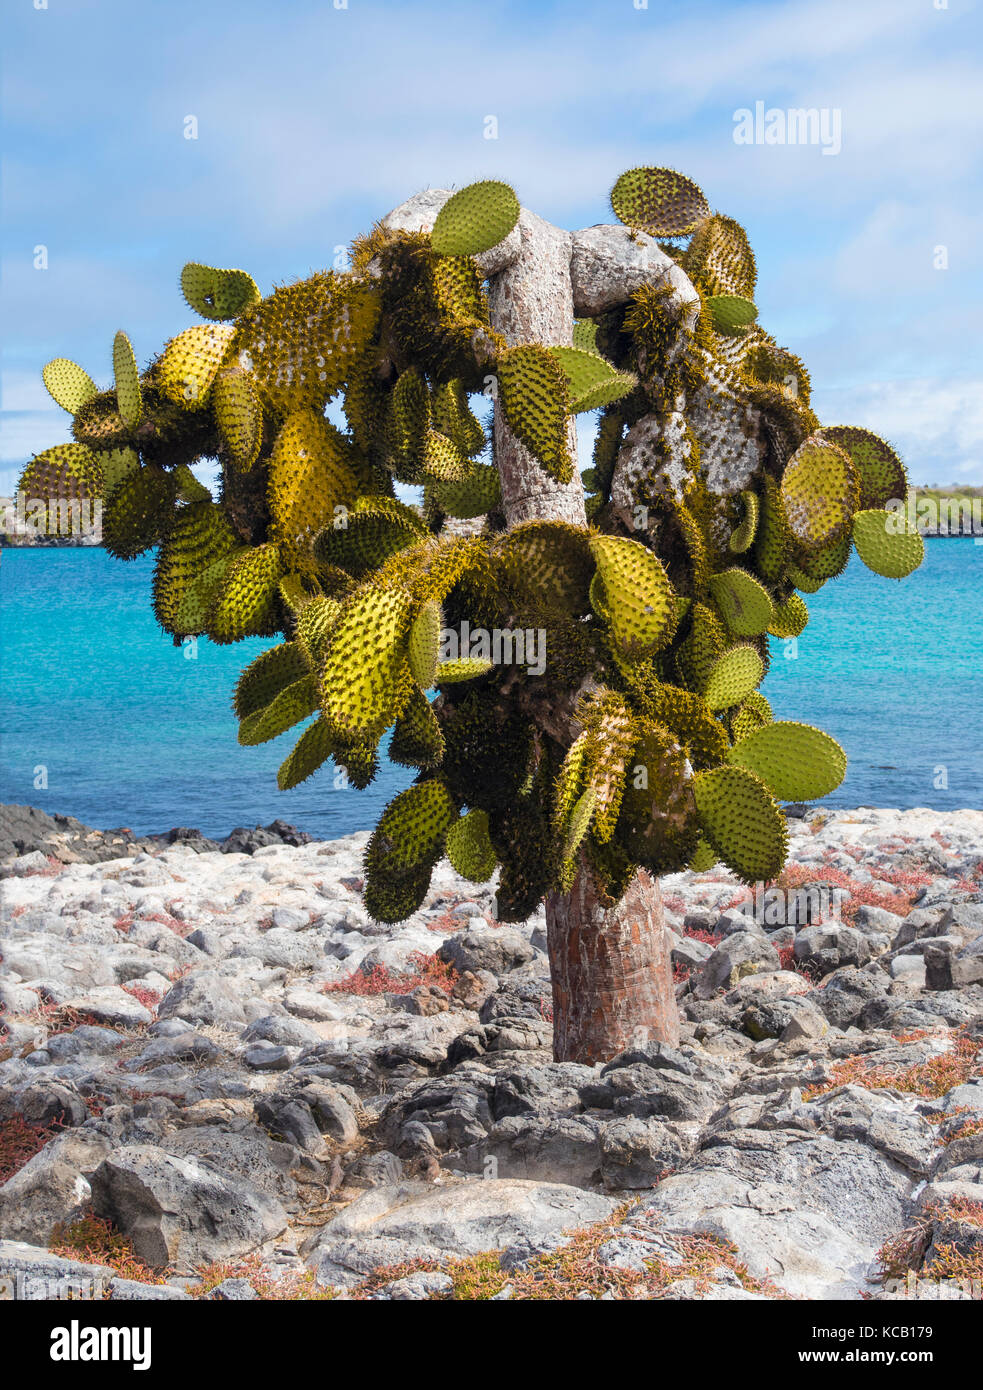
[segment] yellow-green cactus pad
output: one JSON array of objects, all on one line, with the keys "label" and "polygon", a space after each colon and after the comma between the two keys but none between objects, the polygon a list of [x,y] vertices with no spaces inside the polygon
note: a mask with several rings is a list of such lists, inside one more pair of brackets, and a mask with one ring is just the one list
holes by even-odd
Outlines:
[{"label": "yellow-green cactus pad", "polygon": [[436,669],[435,684],[438,686],[456,684],[472,680],[488,674],[493,668],[493,663],[490,659],[466,657],[439,662]]},{"label": "yellow-green cactus pad", "polygon": [[433,688],[437,669],[440,635],[443,624],[443,617],[439,603],[431,601],[424,604],[413,621],[410,631],[408,651],[410,669],[421,690]]},{"label": "yellow-green cactus pad", "polygon": [[752,302],[740,296],[728,295],[709,296],[706,302],[714,329],[724,336],[735,337],[744,334],[757,317],[757,308]]},{"label": "yellow-green cactus pad", "polygon": [[294,546],[312,543],[315,536],[327,527],[333,527],[338,515],[337,508],[350,506],[354,502],[358,487],[356,478],[347,461],[345,438],[324,417],[314,410],[302,409],[287,415],[276,440],[269,465],[269,500],[275,538]]},{"label": "yellow-green cactus pad", "polygon": [[323,718],[319,718],[304,731],[294,748],[278,769],[277,779],[279,790],[289,790],[312,776],[334,751],[329,727]]},{"label": "yellow-green cactus pad", "polygon": [[142,397],[139,372],[132,346],[125,332],[119,331],[114,337],[113,354],[115,387],[120,417],[126,426],[131,428],[139,423],[142,413]]},{"label": "yellow-green cactus pad", "polygon": [[751,491],[746,490],[741,493],[741,500],[744,508],[744,512],[741,522],[731,535],[729,544],[731,552],[739,554],[746,552],[754,542],[757,531],[760,509],[757,494]]},{"label": "yellow-green cactus pad", "polygon": [[461,451],[469,457],[480,454],[486,443],[485,432],[480,422],[470,409],[467,393],[460,378],[438,384],[433,388],[431,403],[433,423],[438,430],[452,440]]},{"label": "yellow-green cactus pad", "polygon": [[755,690],[748,694],[731,716],[731,734],[733,743],[737,744],[764,725],[772,722],[773,716],[769,703],[759,691]]},{"label": "yellow-green cactus pad", "polygon": [[125,477],[105,504],[103,515],[103,544],[109,553],[120,559],[133,559],[160,541],[170,524],[176,487],[174,476],[154,466],[144,466]]},{"label": "yellow-green cactus pad", "polygon": [[24,470],[18,484],[18,490],[28,502],[43,499],[49,506],[48,526],[52,532],[58,531],[57,506],[59,502],[71,502],[94,499],[103,493],[103,474],[98,455],[82,444],[71,442],[52,447],[35,456]]},{"label": "yellow-green cactus pad", "polygon": [[444,481],[461,482],[470,475],[473,465],[468,457],[451,438],[435,430],[428,430],[426,434],[423,455],[423,470],[429,478]]},{"label": "yellow-green cactus pad", "polygon": [[184,635],[200,635],[206,632],[209,615],[215,603],[220,586],[233,559],[245,553],[245,547],[240,547],[229,555],[214,561],[191,582],[183,593],[177,608],[175,620],[175,632]]},{"label": "yellow-green cactus pad", "polygon": [[131,473],[139,467],[139,459],[136,451],[128,447],[98,451],[95,455],[102,473],[102,496],[107,499],[115,488]]},{"label": "yellow-green cactus pad", "polygon": [[683,266],[689,276],[709,296],[730,295],[749,299],[754,295],[756,280],[755,258],[744,228],[733,219],[717,214],[704,219],[696,229],[683,258]]},{"label": "yellow-green cactus pad", "polygon": [[322,678],[322,708],[335,733],[351,741],[375,738],[398,717],[403,696],[403,673],[409,678],[406,656],[407,639],[414,609],[408,593],[367,584],[347,604],[328,651]]},{"label": "yellow-green cactus pad", "polygon": [[503,572],[510,591],[522,605],[580,615],[587,611],[588,591],[595,565],[591,553],[588,534],[583,528],[560,522],[530,521],[519,525],[509,532],[500,549]]},{"label": "yellow-green cactus pad", "polygon": [[619,177],[612,190],[610,199],[612,210],[622,223],[657,237],[685,235],[693,231],[701,219],[709,215],[710,209],[702,190],[688,178],[668,168],[639,167],[628,170]]},{"label": "yellow-green cactus pad", "polygon": [[490,180],[473,183],[455,193],[445,204],[437,215],[431,235],[432,246],[439,255],[466,256],[476,255],[498,244],[512,231],[520,216],[520,205],[512,188],[504,183]]},{"label": "yellow-green cactus pad", "polygon": [[589,546],[597,566],[597,575],[603,591],[600,598],[614,641],[628,656],[656,651],[670,634],[675,618],[674,593],[663,565],[656,555],[639,542],[618,537],[594,536]]},{"label": "yellow-green cactus pad", "polygon": [[732,568],[713,576],[710,580],[710,591],[729,630],[737,636],[753,636],[765,633],[773,619],[773,602],[765,587],[749,573],[739,568]]},{"label": "yellow-green cactus pad", "polygon": [[[420,908],[425,900],[432,876],[432,864],[428,862],[395,878],[366,876],[363,897],[366,909],[373,919],[380,922],[393,923],[405,920]],[[352,784],[358,786],[352,778]]]},{"label": "yellow-green cactus pad", "polygon": [[302,408],[320,409],[340,389],[368,347],[378,323],[381,304],[378,290],[351,275],[319,272],[305,280],[280,288],[238,318],[235,328],[234,352],[242,365],[254,373],[259,394],[268,408],[283,414]]},{"label": "yellow-green cactus pad", "polygon": [[240,721],[267,707],[278,694],[310,673],[303,649],[297,642],[284,642],[261,653],[240,675],[233,697],[234,712]]},{"label": "yellow-green cactus pad", "polygon": [[229,554],[236,548],[238,540],[222,510],[206,497],[177,510],[167,535],[160,548],[155,569],[153,588],[153,607],[158,620],[165,630],[176,635],[186,635],[178,624],[178,614],[184,594],[197,577],[215,561]]},{"label": "yellow-green cactus pad", "polygon": [[261,294],[253,278],[244,271],[237,269],[219,269],[196,263],[188,262],[181,272],[181,290],[188,305],[204,318],[211,320],[229,320],[260,302]]},{"label": "yellow-green cactus pad", "polygon": [[847,533],[828,545],[807,554],[798,554],[796,558],[800,560],[802,572],[814,581],[825,581],[841,574],[846,567],[850,557],[852,541],[851,534]]},{"label": "yellow-green cactus pad", "polygon": [[420,689],[414,687],[406,705],[394,726],[389,748],[390,761],[403,765],[429,769],[439,766],[443,758],[445,743],[440,725],[432,706]]},{"label": "yellow-green cactus pad", "polygon": [[593,319],[575,319],[573,329],[573,347],[589,352],[597,353],[599,350],[597,344],[597,322]]},{"label": "yellow-green cactus pad", "polygon": [[726,757],[728,742],[724,728],[713,716],[706,701],[701,695],[667,684],[659,685],[650,702],[650,714],[654,720],[670,729],[685,747],[694,766],[707,767],[722,762]]},{"label": "yellow-green cactus pad", "polygon": [[166,398],[179,405],[189,409],[199,409],[207,403],[215,377],[229,354],[234,331],[231,327],[220,325],[197,325],[179,334],[168,342],[158,365],[160,387]]},{"label": "yellow-green cactus pad", "polygon": [[669,731],[656,725],[648,725],[629,762],[615,838],[633,862],[656,874],[679,871],[692,858],[699,836],[691,777],[688,772],[685,755]]},{"label": "yellow-green cactus pad", "polygon": [[479,883],[488,881],[494,872],[496,864],[496,855],[489,836],[488,816],[482,809],[472,809],[451,826],[447,833],[445,848],[447,856],[457,873],[469,881]]},{"label": "yellow-green cactus pad", "polygon": [[594,815],[597,801],[597,791],[593,786],[589,786],[576,801],[571,814],[562,851],[563,858],[568,860],[574,857],[589,829]]},{"label": "yellow-green cactus pad", "polygon": [[576,347],[553,346],[549,350],[559,362],[566,374],[569,385],[570,403],[569,410],[572,415],[608,406],[631,392],[638,384],[638,379],[632,372],[618,371],[595,351]]},{"label": "yellow-green cactus pad", "polygon": [[750,692],[756,689],[764,675],[764,666],[760,655],[754,647],[749,645],[738,645],[723,654],[712,667],[703,694],[707,706],[712,710],[722,710],[740,704]]},{"label": "yellow-green cactus pad", "polygon": [[766,476],[760,502],[758,527],[753,551],[755,567],[762,578],[770,582],[776,582],[784,574],[791,547],[792,539],[779,485],[772,477]]},{"label": "yellow-green cactus pad", "polygon": [[251,375],[240,367],[234,366],[222,369],[216,376],[212,391],[212,404],[216,419],[232,460],[244,472],[251,468],[259,453],[262,441],[263,413],[254,381]]},{"label": "yellow-green cactus pad", "polygon": [[414,785],[398,795],[385,809],[366,847],[365,866],[370,877],[398,875],[435,859],[439,853],[446,833],[457,817],[457,812],[447,787],[442,779],[431,779]]},{"label": "yellow-green cactus pad", "polygon": [[401,373],[392,391],[391,402],[392,438],[394,453],[394,471],[406,482],[418,481],[424,460],[431,417],[430,394],[422,375],[414,366]]},{"label": "yellow-green cactus pad", "polygon": [[336,516],[319,534],[314,551],[323,564],[338,566],[354,575],[362,575],[381,566],[388,558],[427,536],[426,528],[416,512],[394,498],[375,496],[358,497],[350,508]]},{"label": "yellow-green cactus pad", "polygon": [[548,473],[559,482],[568,482],[572,475],[572,467],[568,452],[566,427],[569,393],[566,373],[549,349],[537,344],[522,344],[505,350],[499,357],[497,371],[500,399],[510,428]]},{"label": "yellow-green cactus pad", "polygon": [[284,571],[278,546],[268,543],[250,549],[244,554],[233,559],[223,577],[207,622],[208,633],[217,643],[229,643],[251,635],[273,635],[277,630],[277,585]]},{"label": "yellow-green cactus pad", "polygon": [[730,750],[729,759],[733,765],[747,768],[758,776],[774,795],[784,800],[802,800],[822,797],[836,789],[845,775],[847,761],[845,751],[831,736],[809,725],[788,721],[768,722],[744,738]]},{"label": "yellow-green cactus pad", "polygon": [[705,836],[722,861],[745,883],[768,882],[777,876],[784,864],[788,847],[788,831],[785,817],[765,784],[752,771],[740,766],[722,766],[696,774],[693,785],[698,818]]},{"label": "yellow-green cactus pad", "polygon": [[318,693],[316,677],[310,672],[280,692],[266,707],[247,716],[240,724],[238,740],[242,746],[254,746],[270,740],[316,712],[318,705]]},{"label": "yellow-green cactus pad", "polygon": [[775,601],[772,621],[768,629],[769,634],[784,639],[796,637],[801,634],[808,622],[809,615],[807,606],[798,594],[792,592],[784,601]]},{"label": "yellow-green cactus pad", "polygon": [[919,567],[924,559],[924,540],[918,532],[908,530],[904,513],[869,509],[858,513],[854,520],[853,539],[858,554],[865,565],[875,573],[888,578],[902,579]]},{"label": "yellow-green cactus pad", "polygon": [[432,490],[434,500],[441,510],[449,516],[460,519],[472,519],[486,514],[499,506],[501,502],[501,486],[497,468],[492,464],[477,466],[468,476],[459,481],[442,481],[434,483]]},{"label": "yellow-green cactus pad", "polygon": [[805,593],[817,593],[827,581],[826,577],[818,577],[811,576],[794,564],[789,564],[787,572],[789,582],[793,584],[795,588]]},{"label": "yellow-green cactus pad", "polygon": [[799,446],[786,466],[781,483],[781,495],[792,536],[797,545],[807,552],[830,546],[849,534],[853,516],[859,507],[860,487],[857,469],[843,450],[835,445],[822,443],[821,437],[811,436]]},{"label": "yellow-green cactus pad", "polygon": [[315,596],[301,608],[296,620],[296,636],[312,669],[320,669],[342,612],[342,603],[324,596]]},{"label": "yellow-green cactus pad", "polygon": [[824,426],[821,431],[822,438],[844,450],[850,457],[858,472],[860,481],[860,509],[865,510],[884,508],[891,500],[903,500],[907,497],[908,483],[906,471],[901,460],[889,444],[871,431],[863,428],[850,426]]},{"label": "yellow-green cactus pad", "polygon": [[73,415],[85,404],[97,394],[97,387],[88,374],[74,361],[64,358],[56,358],[46,364],[42,372],[42,377],[45,387],[56,403]]},{"label": "yellow-green cactus pad", "polygon": [[701,835],[698,841],[697,848],[687,866],[689,871],[698,874],[707,872],[715,866],[718,861],[718,856],[706,839]]},{"label": "yellow-green cactus pad", "polygon": [[684,682],[693,690],[700,691],[704,689],[711,670],[727,646],[727,636],[723,624],[712,609],[701,603],[693,604],[689,633],[675,650],[676,663]]}]

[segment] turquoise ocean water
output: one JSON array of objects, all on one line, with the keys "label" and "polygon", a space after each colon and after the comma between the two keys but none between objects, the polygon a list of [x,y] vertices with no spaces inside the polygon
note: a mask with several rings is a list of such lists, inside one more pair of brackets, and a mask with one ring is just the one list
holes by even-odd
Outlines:
[{"label": "turquoise ocean water", "polygon": [[[383,804],[412,780],[412,771],[386,764],[369,790],[335,789],[330,763],[308,783],[285,794],[276,789],[275,772],[298,735],[295,730],[259,748],[239,748],[230,700],[237,674],[270,641],[255,639],[228,648],[199,640],[195,660],[160,632],[150,611],[151,556],[124,565],[97,549],[6,549],[0,552],[0,799],[67,813],[97,827],[130,826],[137,834],[193,825],[214,838],[279,816],[321,837],[372,827]],[[795,645],[773,640],[772,667],[763,688],[779,717],[812,722],[840,739],[850,756],[847,779],[826,805],[958,808],[983,806],[983,547],[970,539],[929,540],[924,567],[902,584],[875,577],[854,559],[845,575],[808,600],[812,621]]]}]

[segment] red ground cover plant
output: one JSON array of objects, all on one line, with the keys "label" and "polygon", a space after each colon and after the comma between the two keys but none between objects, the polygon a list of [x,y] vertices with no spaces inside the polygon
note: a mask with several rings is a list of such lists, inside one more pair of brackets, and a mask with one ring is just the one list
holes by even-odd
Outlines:
[{"label": "red ground cover plant", "polygon": [[[871,1064],[869,1058],[862,1055],[846,1058],[834,1066],[829,1080],[803,1091],[803,1100],[808,1101],[846,1084],[856,1084],[869,1089],[892,1089],[929,1098],[940,1098],[955,1086],[962,1084],[980,1071],[977,1059],[981,1050],[978,1040],[959,1034],[954,1038],[952,1050],[906,1067],[880,1067]],[[898,1042],[918,1041],[921,1035],[898,1036]]]},{"label": "red ground cover plant", "polygon": [[26,1122],[19,1114],[0,1121],[0,1187],[21,1169],[34,1155],[40,1151],[62,1126],[58,1124],[44,1127]]},{"label": "red ground cover plant", "polygon": [[336,992],[364,996],[374,996],[386,993],[408,994],[420,986],[436,987],[449,996],[458,978],[458,972],[436,956],[417,951],[410,954],[408,961],[413,968],[406,972],[395,972],[381,964],[370,967],[367,971],[357,968],[341,980],[328,982],[323,987],[323,993]]}]

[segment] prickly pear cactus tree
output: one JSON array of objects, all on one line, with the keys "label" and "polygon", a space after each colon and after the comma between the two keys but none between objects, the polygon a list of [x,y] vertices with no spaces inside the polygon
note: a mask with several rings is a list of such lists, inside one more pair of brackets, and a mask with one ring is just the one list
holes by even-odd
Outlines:
[{"label": "prickly pear cactus tree", "polygon": [[[246,272],[187,264],[180,288],[201,321],[174,337],[141,373],[125,333],[113,344],[114,387],[100,391],[81,367],[59,358],[43,370],[51,395],[73,415],[73,443],[46,450],[29,464],[20,487],[30,495],[104,498],[104,545],[122,560],[156,549],[153,610],[175,642],[196,634],[227,644],[253,635],[278,639],[243,672],[233,696],[241,743],[252,746],[304,725],[278,773],[280,788],[295,787],[333,759],[359,788],[373,781],[385,735],[390,759],[419,770],[415,783],[387,806],[366,849],[365,902],[376,919],[395,923],[418,909],[441,856],[475,883],[498,875],[498,917],[518,922],[547,902],[557,1057],[593,1061],[650,1038],[674,1040],[677,1024],[657,876],[721,861],[747,884],[776,877],[788,851],[782,800],[822,797],[842,781],[846,758],[834,739],[805,723],[776,721],[759,688],[769,666],[769,639],[796,637],[809,621],[805,599],[844,569],[853,546],[874,572],[899,579],[920,563],[922,544],[885,507],[908,488],[903,466],[888,444],[862,428],[822,427],[811,410],[807,369],[757,324],[755,258],[742,227],[711,209],[699,187],[670,169],[637,168],[619,177],[610,197],[619,224],[566,233],[523,209],[508,186],[492,182],[414,197],[353,245],[350,271],[318,273],[264,296]],[[574,416],[600,411],[593,465],[579,477]],[[211,457],[222,465],[217,498],[196,481],[191,465]],[[518,637],[542,637],[544,661],[516,660]],[[325,418],[329,402],[343,407],[346,430]]]}]

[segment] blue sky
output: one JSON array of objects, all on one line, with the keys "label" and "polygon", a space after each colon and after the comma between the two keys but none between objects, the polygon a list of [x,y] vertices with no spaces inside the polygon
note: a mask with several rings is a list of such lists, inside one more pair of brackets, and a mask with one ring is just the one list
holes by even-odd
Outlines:
[{"label": "blue sky", "polygon": [[[867,424],[900,447],[916,482],[983,482],[983,368],[977,348],[983,300],[979,151],[983,148],[983,26],[976,0],[647,0],[567,0],[542,3],[474,0],[291,0],[278,6],[246,0],[46,0],[6,0],[3,68],[2,381],[0,492],[9,493],[30,454],[68,437],[67,418],[43,391],[39,370],[52,356],[73,356],[103,385],[110,382],[112,336],[125,327],[142,361],[194,319],[176,288],[181,265],[189,259],[247,268],[264,289],[332,263],[336,248],[423,186],[455,187],[482,177],[505,177],[533,210],[570,229],[611,220],[606,193],[621,170],[639,163],[672,165],[698,180],[713,205],[746,225],[758,257],[760,321],[810,366],[816,410],[825,422]],[[814,107],[841,111],[842,149],[832,157],[814,145],[738,146],[733,139],[735,111],[759,102],[769,108]],[[498,118],[498,139],[483,137],[489,115]],[[948,269],[935,269],[936,247],[946,247]],[[48,269],[33,265],[38,246],[47,247]],[[189,115],[197,119],[197,139],[184,138]]]}]

